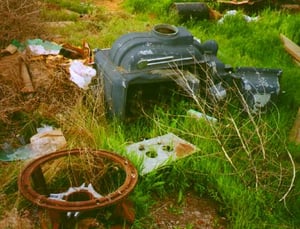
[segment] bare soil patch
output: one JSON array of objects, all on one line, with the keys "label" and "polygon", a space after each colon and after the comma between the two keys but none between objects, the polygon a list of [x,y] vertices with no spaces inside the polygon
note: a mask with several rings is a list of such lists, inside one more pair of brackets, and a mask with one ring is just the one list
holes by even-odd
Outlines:
[{"label": "bare soil patch", "polygon": [[189,192],[184,195],[182,203],[177,203],[177,198],[171,195],[166,198],[162,200],[158,200],[157,204],[152,208],[151,215],[154,225],[152,228],[156,229],[171,229],[175,228],[182,229],[188,228],[199,229],[222,229],[226,227],[226,219],[219,214],[218,209],[219,207],[217,203],[210,199],[200,197],[193,192]]},{"label": "bare soil patch", "polygon": [[123,1],[124,0],[94,0],[94,3],[96,6],[103,7],[108,11],[117,11],[121,10],[121,5]]}]

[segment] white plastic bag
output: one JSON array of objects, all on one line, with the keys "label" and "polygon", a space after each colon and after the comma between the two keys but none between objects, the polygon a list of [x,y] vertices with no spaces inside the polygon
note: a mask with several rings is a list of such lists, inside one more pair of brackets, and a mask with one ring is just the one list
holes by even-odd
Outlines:
[{"label": "white plastic bag", "polygon": [[54,152],[65,147],[66,145],[66,140],[61,130],[59,129],[54,129],[50,126],[46,126],[42,128],[38,128],[38,133],[30,138],[30,143],[33,155],[32,156],[34,157],[39,156],[53,152]]},{"label": "white plastic bag", "polygon": [[93,68],[89,66],[84,65],[81,61],[77,60],[74,60],[71,64],[70,69],[69,67],[70,75],[70,79],[75,83],[81,88],[85,90],[88,89],[88,85],[90,84],[91,80],[96,74],[96,70]]}]

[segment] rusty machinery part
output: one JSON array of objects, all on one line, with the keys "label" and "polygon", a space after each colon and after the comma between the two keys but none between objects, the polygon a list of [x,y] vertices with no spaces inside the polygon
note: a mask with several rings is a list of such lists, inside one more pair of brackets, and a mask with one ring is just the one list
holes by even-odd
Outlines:
[{"label": "rusty machinery part", "polygon": [[[129,160],[115,153],[103,150],[92,150],[74,149],[70,150],[60,151],[45,155],[32,161],[24,168],[19,177],[18,182],[19,190],[24,197],[35,204],[46,209],[64,212],[74,212],[92,210],[111,205],[118,202],[127,197],[134,188],[138,179],[138,174],[137,170]],[[100,196],[90,195],[92,199],[81,201],[64,201],[55,199],[51,199],[48,195],[41,194],[32,188],[32,179],[37,176],[41,177],[41,165],[55,159],[66,156],[75,156],[87,152],[95,154],[118,164],[125,171],[126,175],[124,183],[116,190],[104,196]]]},{"label": "rusty machinery part", "polygon": [[70,196],[75,193],[86,193],[89,197],[91,199],[97,199],[103,197],[102,195],[96,192],[92,185],[93,184],[88,184],[86,187],[84,182],[81,186],[77,187],[70,187],[66,192],[58,193],[51,193],[49,197],[51,199],[63,200],[67,200],[68,201],[69,196]]}]

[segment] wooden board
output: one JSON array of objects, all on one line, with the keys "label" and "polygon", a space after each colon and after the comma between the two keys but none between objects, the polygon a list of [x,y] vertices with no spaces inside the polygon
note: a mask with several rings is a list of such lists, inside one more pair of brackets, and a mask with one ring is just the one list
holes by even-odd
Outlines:
[{"label": "wooden board", "polygon": [[249,5],[253,5],[255,2],[247,0],[243,1],[234,1],[236,0],[232,1],[225,1],[219,0],[218,3],[233,5],[245,5],[245,4]]},{"label": "wooden board", "polygon": [[298,62],[300,62],[300,47],[284,35],[282,34],[280,34],[280,37],[282,41],[287,52],[291,55],[292,55],[294,59]]},{"label": "wooden board", "polygon": [[299,108],[295,119],[294,124],[290,132],[289,139],[291,141],[295,143],[296,144],[300,144],[300,108]]}]

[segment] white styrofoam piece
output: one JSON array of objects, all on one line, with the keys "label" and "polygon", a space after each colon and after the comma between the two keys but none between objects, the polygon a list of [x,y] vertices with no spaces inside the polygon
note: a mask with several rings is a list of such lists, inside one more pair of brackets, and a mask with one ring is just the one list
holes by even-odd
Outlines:
[{"label": "white styrofoam piece", "polygon": [[126,151],[129,153],[134,153],[143,160],[143,166],[142,175],[148,173],[161,166],[169,162],[188,155],[196,151],[196,147],[190,143],[180,138],[172,133],[168,133],[168,134],[150,139],[144,140],[140,142],[134,143],[126,147]]}]

